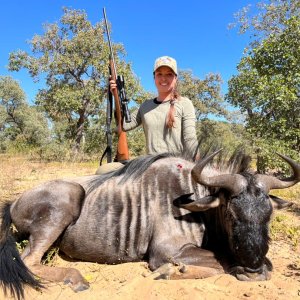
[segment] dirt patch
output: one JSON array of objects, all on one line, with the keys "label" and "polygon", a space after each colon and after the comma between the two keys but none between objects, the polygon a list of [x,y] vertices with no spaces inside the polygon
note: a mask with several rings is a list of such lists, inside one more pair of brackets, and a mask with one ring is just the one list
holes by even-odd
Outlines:
[{"label": "dirt patch", "polygon": [[[181,299],[185,300],[198,299],[288,299],[300,299],[300,253],[298,237],[291,239],[288,235],[293,233],[287,227],[270,245],[268,256],[273,263],[274,268],[271,280],[259,282],[242,282],[227,274],[199,280],[180,280],[176,281],[160,280],[153,280],[145,262],[116,265],[107,265],[84,262],[71,262],[57,255],[52,263],[56,266],[68,266],[78,269],[89,282],[91,287],[87,290],[79,293],[74,293],[68,286],[61,284],[47,283],[44,291],[36,291],[29,288],[25,291],[26,299],[48,300],[53,299],[62,300],[69,299],[76,300],[121,299],[126,300],[145,299],[149,300],[156,299],[162,300],[167,299]],[[48,164],[29,161],[21,158],[1,156],[0,195],[2,200],[13,200],[23,191],[44,181],[52,179],[93,174],[97,168],[97,164]],[[280,211],[280,215],[285,215],[294,229],[300,227],[300,219],[298,210]],[[4,296],[0,289],[0,299],[11,299]],[[299,195],[300,188],[298,183],[296,194]]]},{"label": "dirt patch", "polygon": [[246,299],[300,299],[300,256],[287,245],[282,242],[277,243],[273,242],[269,254],[269,258],[273,261],[274,269],[271,280],[260,282],[242,282],[227,274],[199,280],[180,280],[176,281],[166,280],[153,280],[149,271],[146,263],[129,263],[113,266],[82,262],[68,262],[59,257],[55,261],[55,266],[71,266],[80,270],[85,277],[90,283],[90,289],[79,293],[74,293],[67,285],[48,283],[46,289],[41,292],[38,292],[31,289],[26,289],[26,299],[38,299],[42,300],[49,299],[57,299],[61,300],[70,299],[74,300],[119,299],[129,300],[148,299],[175,299]]}]

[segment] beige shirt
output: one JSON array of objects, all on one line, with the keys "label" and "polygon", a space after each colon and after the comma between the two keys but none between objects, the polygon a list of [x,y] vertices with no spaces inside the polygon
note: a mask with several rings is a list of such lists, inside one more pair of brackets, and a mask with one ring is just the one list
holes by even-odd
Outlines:
[{"label": "beige shirt", "polygon": [[170,106],[170,101],[159,102],[155,99],[148,100],[141,104],[138,110],[131,115],[131,122],[127,124],[124,120],[123,127],[124,131],[128,131],[133,129],[142,124],[146,139],[146,148],[148,154],[155,154],[169,152],[179,154],[194,155],[198,145],[195,126],[195,110],[191,100],[185,97],[181,97],[175,101],[175,127],[170,129],[166,127],[166,119]]}]

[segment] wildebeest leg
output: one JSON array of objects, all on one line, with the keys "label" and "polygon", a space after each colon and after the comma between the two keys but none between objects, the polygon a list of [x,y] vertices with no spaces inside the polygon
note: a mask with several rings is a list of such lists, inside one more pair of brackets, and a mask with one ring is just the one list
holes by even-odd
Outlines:
[{"label": "wildebeest leg", "polygon": [[164,278],[169,279],[197,279],[210,277],[215,275],[224,273],[224,270],[222,266],[214,256],[213,252],[197,247],[193,245],[185,245],[177,255],[173,256],[169,261],[173,263],[168,263],[159,267],[155,272],[160,274],[156,279]]},{"label": "wildebeest leg", "polygon": [[200,266],[186,265],[181,264],[178,266],[174,265],[170,263],[168,263],[161,266],[150,275],[154,275],[154,279],[170,279],[174,280],[179,279],[201,279],[205,278],[224,273],[220,270],[218,270],[213,268]]},{"label": "wildebeest leg", "polygon": [[199,266],[187,265],[183,265],[178,271],[180,272],[175,272],[171,274],[170,279],[201,279],[209,277],[220,274],[224,274],[224,271],[208,267]]},{"label": "wildebeest leg", "polygon": [[29,233],[29,242],[21,256],[24,262],[31,272],[43,279],[56,282],[63,282],[71,286],[74,291],[78,291],[86,289],[90,286],[77,269],[70,268],[48,267],[41,264],[41,259],[44,254],[54,243],[71,223],[75,222],[80,214],[83,201],[85,196],[85,192],[81,185],[75,183],[62,181],[54,181],[27,192],[15,203],[11,210],[12,219],[18,230]]},{"label": "wildebeest leg", "polygon": [[51,267],[43,265],[40,263],[43,255],[49,248],[62,232],[54,229],[53,232],[48,232],[50,235],[42,239],[32,234],[29,239],[29,243],[24,251],[26,255],[24,258],[24,262],[29,269],[36,275],[43,279],[48,280],[54,282],[63,282],[71,287],[75,291],[81,291],[87,289],[89,286],[88,282],[83,278],[79,271],[73,268]]}]

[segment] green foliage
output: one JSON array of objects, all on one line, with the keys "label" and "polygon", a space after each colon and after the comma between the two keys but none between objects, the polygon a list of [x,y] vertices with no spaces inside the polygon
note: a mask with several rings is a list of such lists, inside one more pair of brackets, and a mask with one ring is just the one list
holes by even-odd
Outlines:
[{"label": "green foliage", "polygon": [[263,1],[257,2],[255,6],[250,4],[238,11],[235,15],[236,22],[231,24],[230,24],[229,28],[238,27],[239,29],[239,33],[242,34],[248,33],[250,35],[251,41],[249,46],[252,48],[256,48],[260,42],[272,34],[277,34],[281,32],[285,27],[284,22],[293,16],[300,16],[300,7],[299,0],[269,0],[267,1]]},{"label": "green foliage", "polygon": [[43,265],[53,266],[54,260],[56,256],[57,258],[57,256],[59,252],[59,248],[57,247],[51,247],[44,255],[41,261]]},{"label": "green foliage", "polygon": [[49,143],[38,148],[37,148],[31,153],[33,157],[36,157],[42,160],[47,161],[61,161],[72,160],[76,158],[72,153],[70,149],[70,143],[67,141],[63,142],[59,142],[56,140],[54,140]]},{"label": "green foliage", "polygon": [[3,151],[8,150],[13,145],[22,152],[26,149],[41,146],[49,141],[49,132],[47,120],[43,114],[37,107],[29,106],[25,100],[25,95],[18,82],[9,77],[0,77],[0,149]]},{"label": "green foliage", "polygon": [[15,109],[21,105],[25,104],[25,95],[19,84],[19,83],[9,76],[0,76],[0,96],[1,104],[6,108],[7,112],[8,115],[13,114],[14,110]]},{"label": "green foliage", "polygon": [[103,113],[101,113],[96,119],[96,117],[89,120],[89,125],[86,129],[85,131],[83,147],[83,151],[89,155],[92,155],[97,154],[100,158],[106,147],[107,142],[106,139],[106,127],[102,124],[101,120],[105,119],[105,117]]},{"label": "green foliage", "polygon": [[295,159],[297,161],[300,153],[287,146],[280,140],[276,139],[271,139],[257,138],[254,142],[255,148],[255,152],[257,155],[256,160],[257,158],[257,170],[261,173],[267,172],[276,173],[282,173],[287,175],[291,174],[291,169],[289,165],[276,155],[276,152],[283,154]]},{"label": "green foliage", "polygon": [[197,124],[197,134],[202,145],[200,146],[204,149],[212,145],[217,148],[223,148],[224,153],[228,152],[231,153],[238,148],[242,148],[249,153],[251,153],[251,146],[248,141],[248,136],[244,129],[243,125],[218,121],[215,121],[206,119]]},{"label": "green foliage", "polygon": [[179,88],[180,94],[184,96],[189,98],[193,103],[195,108],[197,120],[205,119],[210,114],[217,116],[227,116],[227,112],[224,108],[223,98],[221,95],[221,86],[222,80],[219,74],[208,74],[204,80],[202,80],[194,76],[191,71],[180,70],[179,75]]},{"label": "green foliage", "polygon": [[[271,34],[267,39],[263,41],[261,45],[254,49],[253,65],[261,76],[266,75],[270,76],[275,75],[279,75],[286,76],[285,81],[291,81],[292,84],[299,81],[299,73],[300,69],[299,62],[299,31],[300,33],[299,25],[299,17],[294,16],[284,22],[285,29],[279,35]],[[297,78],[290,78],[292,74],[296,74]]]},{"label": "green foliage", "polygon": [[146,153],[146,144],[145,137],[144,133],[143,128],[140,127],[140,128],[133,130],[127,133],[129,149],[130,149],[130,153],[132,157],[136,157],[141,155],[145,155]]},{"label": "green foliage", "polygon": [[16,242],[16,246],[20,254],[21,253],[22,253],[26,246],[28,245],[29,241],[27,240],[23,240],[19,242]]},{"label": "green foliage", "polygon": [[[300,152],[300,57],[300,26],[299,3],[298,1],[298,10],[294,0],[290,11],[285,4],[289,1],[276,1],[278,10],[282,10],[281,13],[276,14],[280,23],[268,30],[266,26],[269,15],[261,18],[256,28],[259,31],[263,30],[264,40],[257,40],[255,47],[248,51],[247,56],[243,57],[238,66],[238,75],[232,77],[229,82],[229,89],[226,98],[230,103],[240,108],[242,112],[246,114],[246,129],[250,134],[258,156],[258,168],[260,172],[267,171],[267,166],[272,169],[283,164],[274,160],[274,152],[277,151],[288,155],[297,160]],[[266,14],[270,14],[274,9],[275,1],[271,1],[270,6],[266,6]]]}]

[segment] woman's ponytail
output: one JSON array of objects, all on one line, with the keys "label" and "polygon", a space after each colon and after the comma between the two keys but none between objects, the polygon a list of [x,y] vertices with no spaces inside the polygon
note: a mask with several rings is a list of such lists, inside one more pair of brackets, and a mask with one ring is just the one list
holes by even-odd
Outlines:
[{"label": "woman's ponytail", "polygon": [[170,101],[170,106],[168,114],[167,113],[166,124],[167,128],[169,128],[170,129],[175,127],[175,103],[179,98],[179,93],[177,87],[177,83],[173,91],[173,95],[171,100]]}]

